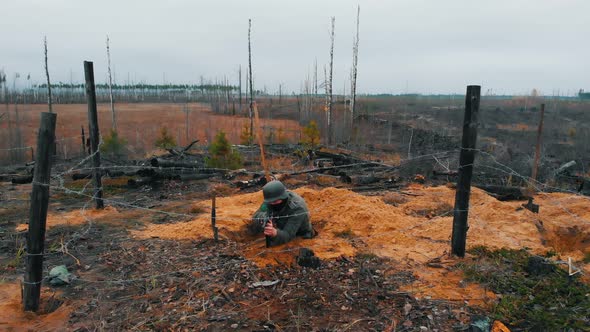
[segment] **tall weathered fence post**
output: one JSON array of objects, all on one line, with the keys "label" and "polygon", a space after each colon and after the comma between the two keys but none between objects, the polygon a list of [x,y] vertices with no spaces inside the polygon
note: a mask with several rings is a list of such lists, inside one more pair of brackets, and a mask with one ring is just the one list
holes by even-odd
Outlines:
[{"label": "tall weathered fence post", "polygon": [[462,144],[459,163],[458,178],[455,201],[453,225],[451,245],[453,254],[464,258],[466,246],[466,238],[468,227],[468,216],[470,192],[477,135],[478,116],[480,101],[480,86],[468,86],[465,102],[465,111],[463,127]]},{"label": "tall weathered fence post", "polygon": [[91,148],[93,167],[93,175],[94,195],[95,205],[98,210],[104,208],[104,203],[102,199],[102,189],[100,163],[100,151],[98,150],[99,140],[99,129],[97,115],[97,108],[95,88],[94,80],[93,63],[88,61],[84,61],[85,80],[88,109],[89,131],[89,135]]},{"label": "tall weathered fence post", "polygon": [[82,148],[82,155],[84,156],[86,153],[85,143],[86,141],[84,129],[84,126],[81,126],[81,132]]},{"label": "tall weathered fence post", "polygon": [[538,127],[536,143],[534,162],[532,172],[532,179],[530,187],[534,191],[534,182],[536,181],[538,172],[538,165],[540,157],[541,148],[541,144],[544,118],[545,104],[543,103],[540,110],[540,121]]},{"label": "tall weathered fence post", "polygon": [[211,224],[213,232],[215,242],[218,242],[218,228],[216,225],[216,196],[213,196],[212,199],[211,219]]},{"label": "tall weathered fence post", "polygon": [[55,131],[57,114],[53,113],[42,113],[37,143],[37,151],[30,204],[29,225],[27,240],[26,271],[24,281],[23,302],[25,311],[37,311],[39,307],[41,284],[46,221],[48,207],[50,174],[52,154],[55,140]]}]

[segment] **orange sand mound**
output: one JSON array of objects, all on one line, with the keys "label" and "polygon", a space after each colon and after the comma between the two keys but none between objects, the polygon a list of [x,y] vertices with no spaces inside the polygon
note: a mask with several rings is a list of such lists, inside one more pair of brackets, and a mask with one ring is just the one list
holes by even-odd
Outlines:
[{"label": "orange sand mound", "polygon": [[[407,203],[396,206],[388,205],[378,196],[364,196],[344,189],[328,188],[321,190],[302,188],[295,190],[306,200],[311,211],[312,222],[320,234],[312,240],[297,239],[285,245],[266,249],[262,237],[252,238],[244,235],[244,226],[261,202],[261,193],[239,195],[217,199],[217,224],[222,235],[242,243],[242,250],[246,257],[260,264],[291,264],[300,247],[310,248],[321,258],[326,259],[363,253],[367,253],[390,258],[415,271],[420,280],[410,286],[415,294],[455,300],[470,299],[478,303],[485,302],[494,295],[475,286],[460,285],[461,277],[445,269],[427,268],[425,263],[448,254],[452,222],[452,211],[455,191],[447,187],[424,187],[414,185],[408,189],[415,195]],[[551,249],[578,260],[589,250],[590,218],[589,201],[587,197],[559,194],[542,194],[535,199],[541,206],[541,214],[535,214],[521,207],[522,202],[501,202],[475,187],[472,191],[467,247],[484,246],[495,248],[529,248],[536,253],[544,253]],[[157,237],[171,239],[191,239],[211,237],[209,214],[203,214],[197,218],[185,223],[150,225],[144,230],[133,232],[136,237]],[[210,212],[210,201],[196,203]],[[443,277],[446,285],[437,285]],[[447,262],[459,261],[452,258]]]},{"label": "orange sand mound", "polygon": [[[91,219],[99,218],[107,215],[111,215],[118,212],[114,207],[109,206],[102,210],[98,210],[90,208],[86,209],[78,209],[67,212],[61,213],[49,213],[46,220],[48,229],[52,227],[59,226],[71,226],[83,224],[87,222]],[[21,224],[16,227],[16,231],[24,231],[28,230],[28,224]]]},{"label": "orange sand mound", "polygon": [[[359,251],[368,250],[377,255],[399,259],[405,258],[422,263],[441,255],[448,249],[452,223],[452,208],[454,201],[454,190],[447,187],[426,187],[416,186],[410,189],[416,195],[407,202],[396,207],[383,202],[380,196],[364,196],[344,189],[328,188],[318,191],[307,187],[294,190],[306,200],[311,211],[312,222],[319,231],[319,236],[313,240],[303,240],[296,243],[312,248],[322,258],[353,254]],[[517,249],[526,247],[540,253],[550,249],[559,249],[560,253],[579,258],[587,248],[583,245],[590,229],[590,211],[587,207],[590,201],[587,197],[559,194],[542,194],[535,199],[541,206],[541,214],[535,214],[521,207],[522,202],[501,202],[475,187],[472,192],[469,218],[468,247],[483,245],[498,248],[504,247]],[[260,204],[261,193],[253,193],[217,199],[217,224],[223,235],[238,239],[244,239],[243,227]],[[172,239],[192,239],[210,236],[210,215],[206,213],[189,222],[172,224],[151,224],[144,230],[133,232],[138,237],[156,237]],[[567,247],[553,248],[551,244],[552,237],[569,229],[578,229],[576,236],[582,239]],[[206,211],[210,211],[210,201],[196,203]],[[357,248],[351,249],[354,242]],[[566,241],[573,239],[560,239]]]},{"label": "orange sand mound", "polygon": [[[7,331],[64,331],[68,321],[71,310],[69,306],[63,304],[53,312],[45,314],[38,314],[30,312],[24,312],[22,308],[20,289],[20,285],[13,283],[2,283],[0,286],[0,330]],[[52,295],[49,290],[43,289],[42,294],[41,303],[47,302]]]}]

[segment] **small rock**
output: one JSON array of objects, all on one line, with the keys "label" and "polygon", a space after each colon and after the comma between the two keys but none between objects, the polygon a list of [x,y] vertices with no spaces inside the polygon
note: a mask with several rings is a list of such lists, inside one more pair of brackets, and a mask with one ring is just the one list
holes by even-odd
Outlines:
[{"label": "small rock", "polygon": [[404,306],[404,315],[407,316],[411,310],[412,309],[412,305],[410,303],[406,303]]},{"label": "small rock", "polygon": [[232,323],[230,327],[234,329],[237,329],[239,325],[234,323],[233,325]]},{"label": "small rock", "polygon": [[428,331],[428,328],[425,326],[421,326],[419,327],[420,331]]}]

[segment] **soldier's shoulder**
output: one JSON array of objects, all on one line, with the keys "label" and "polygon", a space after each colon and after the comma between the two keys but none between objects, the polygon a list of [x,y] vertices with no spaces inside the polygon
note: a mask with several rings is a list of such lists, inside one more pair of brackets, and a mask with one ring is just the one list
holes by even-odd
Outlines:
[{"label": "soldier's shoulder", "polygon": [[294,210],[296,209],[300,209],[307,210],[307,206],[304,199],[299,195],[296,193],[290,191],[288,192],[289,196],[289,200],[288,204],[290,209]]}]

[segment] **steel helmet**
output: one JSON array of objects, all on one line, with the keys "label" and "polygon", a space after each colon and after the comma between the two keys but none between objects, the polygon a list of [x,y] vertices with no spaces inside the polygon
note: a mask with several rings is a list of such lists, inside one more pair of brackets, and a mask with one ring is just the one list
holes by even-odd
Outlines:
[{"label": "steel helmet", "polygon": [[288,197],[287,191],[285,186],[279,181],[273,180],[265,185],[263,188],[263,192],[264,202],[268,204],[277,200],[282,199],[287,199]]}]

